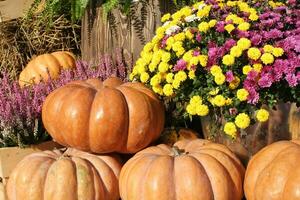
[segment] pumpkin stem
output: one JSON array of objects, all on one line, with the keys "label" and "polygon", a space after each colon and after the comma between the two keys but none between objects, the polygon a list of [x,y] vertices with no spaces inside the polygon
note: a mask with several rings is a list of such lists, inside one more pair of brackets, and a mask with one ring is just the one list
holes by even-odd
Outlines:
[{"label": "pumpkin stem", "polygon": [[188,152],[184,152],[186,151],[184,149],[180,149],[176,146],[173,146],[172,149],[174,153],[175,158],[177,156],[179,156],[183,154],[188,154]]}]

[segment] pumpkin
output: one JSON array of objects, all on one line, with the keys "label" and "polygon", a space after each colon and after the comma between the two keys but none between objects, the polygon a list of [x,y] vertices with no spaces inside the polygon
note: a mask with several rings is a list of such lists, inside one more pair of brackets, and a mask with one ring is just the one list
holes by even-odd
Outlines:
[{"label": "pumpkin", "polygon": [[121,170],[119,182],[120,195],[123,200],[182,200],[239,200],[243,197],[242,187],[244,172],[244,168],[237,158],[228,148],[223,145],[200,139],[194,140],[183,140],[179,141],[172,147],[162,144],[155,146],[149,147],[139,152],[126,163]]},{"label": "pumpkin", "polygon": [[293,200],[300,199],[300,167],[299,169],[300,161],[300,140],[293,140],[291,141],[280,141],[267,146],[253,156],[248,165],[246,172],[244,186],[245,195],[248,200]]},{"label": "pumpkin", "polygon": [[118,179],[121,167],[121,163],[119,162],[118,158],[112,155],[95,155],[73,149],[69,149],[63,153],[58,150],[34,153],[24,158],[16,167],[12,172],[9,178],[6,189],[8,200],[78,200],[118,200],[119,198]]},{"label": "pumpkin", "polygon": [[199,138],[199,134],[193,130],[185,128],[167,128],[165,129],[164,129],[161,135],[156,143],[159,144],[166,144],[170,146],[172,146],[178,141],[186,139],[195,139]]},{"label": "pumpkin", "polygon": [[74,55],[72,53],[65,51],[60,51],[49,54],[46,54],[40,55],[32,59],[23,70],[20,74],[19,79],[19,84],[21,87],[35,83],[35,84],[38,83],[43,80],[43,81],[47,81],[49,78],[49,74],[52,79],[56,79],[59,75],[61,70],[64,69],[70,69],[75,68],[76,64]]},{"label": "pumpkin", "polygon": [[55,141],[65,146],[69,146],[77,148],[81,150],[99,153],[115,152],[126,153],[134,153],[144,148],[159,137],[164,125],[164,107],[162,103],[152,91],[140,83],[124,83],[118,78],[113,77],[102,82],[97,79],[91,79],[83,81],[75,81],[53,91],[46,99],[42,108],[42,119],[46,129]]}]

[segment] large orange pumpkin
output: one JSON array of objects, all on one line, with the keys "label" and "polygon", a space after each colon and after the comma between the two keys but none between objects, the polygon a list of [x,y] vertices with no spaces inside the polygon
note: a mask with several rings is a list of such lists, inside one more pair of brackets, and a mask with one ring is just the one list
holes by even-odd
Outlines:
[{"label": "large orange pumpkin", "polygon": [[64,69],[70,69],[75,67],[76,66],[75,59],[74,55],[72,53],[65,51],[59,51],[50,54],[46,54],[40,55],[31,60],[23,70],[20,74],[19,79],[19,83],[21,87],[35,83],[38,83],[43,80],[46,81],[49,79],[49,74],[52,79],[56,79],[59,75],[61,70]]},{"label": "large orange pumpkin", "polygon": [[119,182],[120,193],[122,200],[201,200],[241,200],[243,195],[242,187],[244,172],[244,168],[235,155],[226,147],[222,145],[210,142],[206,140],[197,139],[195,140],[182,140],[174,144],[174,147],[172,148],[164,144],[150,147],[139,152],[124,165],[121,171]]},{"label": "large orange pumpkin", "polygon": [[42,113],[42,117],[45,128],[55,140],[62,145],[74,147],[82,150],[100,153],[114,152],[127,153],[134,153],[144,148],[159,137],[164,125],[164,106],[153,92],[140,83],[123,83],[119,78],[110,78],[102,82],[97,79],[91,79],[84,81],[78,81],[72,82],[52,92],[46,99],[43,105]]},{"label": "large orange pumpkin", "polygon": [[282,141],[274,143],[264,148],[256,154],[254,156],[250,161],[247,168],[245,178],[244,189],[247,200],[299,200],[300,198],[300,140],[296,140],[292,141]]},{"label": "large orange pumpkin", "polygon": [[51,151],[46,151],[32,154],[24,158],[15,168],[9,178],[6,189],[7,192],[8,200],[94,200],[118,200],[119,198],[118,179],[121,167],[119,159],[111,155],[95,155],[73,149],[70,149],[63,153],[57,150]]}]

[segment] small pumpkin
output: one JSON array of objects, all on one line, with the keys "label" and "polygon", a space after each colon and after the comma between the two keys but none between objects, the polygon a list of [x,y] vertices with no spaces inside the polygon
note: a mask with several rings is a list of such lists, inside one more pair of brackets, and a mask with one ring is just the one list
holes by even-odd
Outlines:
[{"label": "small pumpkin", "polygon": [[241,200],[243,195],[242,188],[244,173],[244,168],[237,158],[228,148],[223,145],[200,139],[194,140],[182,140],[174,144],[173,148],[163,144],[156,146],[149,147],[139,152],[126,163],[122,168],[119,181],[120,195],[123,200],[176,200],[180,199],[189,200]]},{"label": "small pumpkin", "polygon": [[75,81],[53,91],[46,99],[43,105],[42,112],[42,118],[45,128],[54,139],[60,144],[77,148],[81,150],[99,153],[115,152],[126,153],[134,153],[144,148],[158,138],[163,129],[164,123],[164,107],[162,103],[152,91],[140,83],[124,83],[118,78],[112,77],[103,82],[98,79],[91,79],[83,81]]},{"label": "small pumpkin", "polygon": [[195,139],[199,138],[199,134],[195,131],[187,128],[167,128],[165,129],[164,129],[156,144],[165,144],[171,146],[172,146],[178,141],[186,139]]},{"label": "small pumpkin", "polygon": [[43,81],[47,81],[49,78],[49,74],[52,79],[56,79],[59,75],[61,70],[64,69],[70,69],[75,68],[76,64],[75,61],[75,57],[72,53],[65,51],[60,51],[49,54],[43,54],[36,57],[31,60],[23,70],[20,74],[19,79],[19,84],[22,88],[24,86],[38,83],[43,80]]},{"label": "small pumpkin", "polygon": [[8,200],[76,200],[118,200],[119,198],[118,179],[121,168],[121,164],[118,158],[112,155],[95,155],[73,149],[69,149],[63,153],[58,150],[34,153],[24,158],[15,168],[9,178],[6,189]]},{"label": "small pumpkin", "polygon": [[245,195],[248,200],[293,200],[300,199],[300,167],[299,169],[300,161],[300,140],[294,140],[290,141],[280,141],[267,146],[254,155],[250,161],[247,168],[245,178],[244,187]]}]

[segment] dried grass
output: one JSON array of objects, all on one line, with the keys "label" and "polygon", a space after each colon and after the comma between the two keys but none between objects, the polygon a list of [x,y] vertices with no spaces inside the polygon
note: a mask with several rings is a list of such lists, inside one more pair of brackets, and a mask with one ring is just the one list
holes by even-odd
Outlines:
[{"label": "dried grass", "polygon": [[0,71],[8,71],[12,78],[16,78],[21,70],[22,70],[31,58],[37,55],[60,50],[66,50],[71,51],[76,54],[80,54],[80,26],[72,23],[63,16],[61,16],[51,22],[51,25],[45,21],[45,18],[41,16],[36,16],[29,19],[23,18],[2,22],[0,24]]}]

